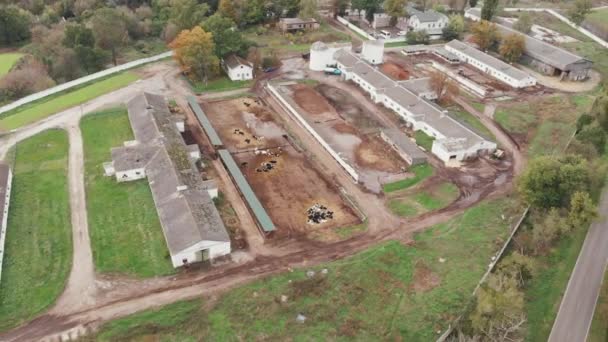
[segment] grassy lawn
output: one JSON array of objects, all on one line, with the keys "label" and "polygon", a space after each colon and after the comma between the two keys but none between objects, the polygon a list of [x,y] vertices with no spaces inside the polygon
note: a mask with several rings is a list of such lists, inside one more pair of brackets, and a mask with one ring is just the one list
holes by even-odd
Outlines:
[{"label": "grassy lawn", "polygon": [[586,234],[587,229],[581,229],[571,236],[570,238],[564,239],[553,249],[547,257],[537,258],[539,264],[543,266],[538,275],[534,277],[525,292],[526,297],[525,308],[528,320],[527,325],[527,334],[526,341],[541,342],[547,341],[555,318],[561,302],[561,298],[566,289],[569,278],[577,259]]},{"label": "grassy lawn", "polygon": [[425,163],[413,166],[408,170],[414,173],[413,177],[386,184],[383,187],[383,192],[387,193],[408,188],[420,182],[433,174],[433,169],[431,165]]},{"label": "grassy lawn", "polygon": [[599,10],[596,10],[589,13],[585,18],[585,22],[593,26],[598,28],[602,32],[608,32],[608,9],[603,9]]},{"label": "grassy lawn", "polygon": [[605,273],[601,291],[600,296],[597,303],[595,312],[593,320],[589,334],[588,342],[604,342],[608,341],[608,271]]},{"label": "grassy lawn", "polygon": [[[121,146],[124,141],[133,139],[126,109],[118,108],[99,113],[85,116],[81,122],[84,145],[85,161],[85,182],[87,198],[88,219],[95,265],[98,272],[120,273],[138,277],[147,277],[170,274],[175,272],[168,258],[168,252],[149,186],[146,180],[122,183],[117,183],[114,177],[104,177],[102,163],[110,160],[110,148]],[[132,248],[136,244],[138,248]]]},{"label": "grassy lawn", "polygon": [[[532,19],[532,23],[539,25],[558,32],[576,39],[582,41],[590,41],[590,38],[589,38],[574,28],[570,27],[569,25],[550,14],[545,12],[528,12]],[[509,12],[518,16],[519,16],[517,12]],[[549,7],[553,7],[553,5]]]},{"label": "grassy lawn", "polygon": [[5,131],[15,129],[47,117],[58,112],[86,102],[102,95],[126,86],[139,78],[136,74],[128,72],[124,72],[84,86],[77,89],[46,98],[27,105],[22,106],[12,111],[5,113],[0,116],[0,131]]},{"label": "grassy lawn", "polygon": [[[483,203],[446,223],[438,225],[415,236],[413,246],[409,247],[397,242],[391,242],[380,244],[349,258],[332,262],[314,268],[316,275],[308,279],[305,274],[308,269],[301,269],[263,279],[227,292],[211,308],[203,308],[200,300],[176,303],[159,310],[144,312],[106,324],[98,331],[97,339],[102,341],[139,340],[187,341],[288,340],[300,341],[319,340],[351,340],[370,341],[379,340],[427,341],[436,340],[438,330],[444,331],[451,320],[461,313],[473,290],[486,268],[490,256],[498,249],[508,232],[509,220],[501,220],[501,214],[512,217],[512,201],[504,199]],[[308,318],[302,325],[295,320],[299,312]],[[288,297],[283,303],[280,299],[282,294]],[[328,270],[325,276],[319,271],[324,268]]]},{"label": "grassy lawn", "polygon": [[3,273],[0,285],[0,332],[13,327],[31,318],[51,306],[62,292],[71,267],[72,253],[72,242],[67,175],[68,138],[63,130],[49,130],[21,142],[17,145],[12,194],[9,212]]},{"label": "grassy lawn", "polygon": [[421,130],[419,130],[414,132],[414,137],[417,144],[422,147],[426,150],[430,152],[432,150],[432,146],[433,142],[435,139],[427,134]]},{"label": "grassy lawn", "polygon": [[404,46],[408,45],[406,41],[399,41],[397,42],[392,42],[386,43],[384,44],[385,48],[403,47]]},{"label": "grassy lawn", "polygon": [[479,134],[493,141],[497,141],[496,140],[495,136],[483,125],[479,119],[465,110],[459,106],[452,106],[448,108],[450,115],[460,122],[469,127]]},{"label": "grassy lawn", "polygon": [[195,82],[189,81],[195,93],[212,92],[218,92],[251,87],[253,84],[253,80],[238,81],[234,81],[230,80],[227,76],[223,76],[210,81],[205,84],[199,81]]},{"label": "grassy lawn", "polygon": [[1,54],[0,55],[0,77],[4,75],[9,72],[12,67],[23,55],[24,54],[18,53],[3,53]]},{"label": "grassy lawn", "polygon": [[422,191],[417,191],[413,189],[397,194],[389,200],[388,204],[390,209],[397,215],[401,216],[410,217],[422,214],[431,211],[440,209],[448,205],[458,198],[459,192],[457,187],[450,183],[444,182],[430,189],[426,189]]},{"label": "grassy lawn", "polygon": [[605,48],[594,42],[579,42],[577,43],[568,43],[562,44],[562,48],[563,47],[570,51],[579,55],[587,58],[593,61],[593,69],[597,70],[601,74],[603,79],[608,78],[608,55]]},{"label": "grassy lawn", "polygon": [[556,96],[540,98],[527,102],[522,102],[503,106],[498,108],[494,118],[501,126],[514,135],[528,144],[528,155],[535,156],[552,153],[556,151],[562,151],[569,138],[574,133],[576,118],[591,108],[594,97],[590,95],[574,95],[572,96]]}]

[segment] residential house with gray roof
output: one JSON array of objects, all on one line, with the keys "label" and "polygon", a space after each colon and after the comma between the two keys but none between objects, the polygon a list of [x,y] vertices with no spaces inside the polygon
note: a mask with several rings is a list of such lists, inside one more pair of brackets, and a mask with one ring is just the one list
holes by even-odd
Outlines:
[{"label": "residential house with gray roof", "polygon": [[161,96],[148,93],[143,93],[128,102],[128,115],[136,140],[127,142],[121,147],[113,148],[111,152],[112,161],[104,164],[105,175],[114,176],[118,182],[123,182],[146,178],[149,184],[173,266],[178,267],[227,255],[231,252],[230,238],[211,197],[217,195],[217,189],[212,183],[202,180],[195,164],[200,155],[197,145],[186,145],[180,133],[183,124],[170,112],[165,99]]}]

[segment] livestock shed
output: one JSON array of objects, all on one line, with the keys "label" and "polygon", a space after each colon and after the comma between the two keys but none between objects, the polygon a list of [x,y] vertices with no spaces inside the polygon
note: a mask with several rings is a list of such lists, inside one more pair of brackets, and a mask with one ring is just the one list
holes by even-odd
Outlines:
[{"label": "livestock shed", "polygon": [[201,125],[211,144],[215,147],[219,147],[224,146],[219,136],[215,130],[207,116],[202,109],[198,103],[196,97],[191,95],[187,96],[187,100],[197,119]]},{"label": "livestock shed", "polygon": [[[525,39],[525,47],[521,58],[521,62],[528,64],[538,71],[546,75],[560,77],[561,80],[583,81],[588,78],[593,62],[589,60],[561,48],[522,33],[502,24],[498,23],[496,25],[501,35],[505,36],[511,34],[521,34]],[[465,17],[475,21],[479,21],[481,16],[480,9],[476,8],[472,8],[465,12]]]},{"label": "livestock shed", "polygon": [[228,150],[222,149],[218,151],[218,153],[222,161],[227,169],[253,214],[259,226],[264,233],[269,233],[275,230],[276,228],[270,217],[257,197]]},{"label": "livestock shed", "polygon": [[446,50],[456,55],[461,60],[469,64],[479,70],[515,88],[522,88],[536,85],[536,79],[527,73],[512,66],[472,46],[455,39],[445,45]]},{"label": "livestock shed", "polygon": [[0,278],[1,280],[3,258],[4,254],[4,249],[6,236],[6,232],[8,220],[8,214],[11,192],[12,176],[12,171],[9,165],[4,163],[0,162]]},{"label": "livestock shed", "polygon": [[210,183],[204,183],[195,165],[196,153],[186,145],[179,131],[179,127],[162,96],[143,92],[127,103],[129,119],[136,140],[125,144],[125,146],[112,149],[112,162],[103,164],[107,176],[115,176],[118,182],[147,178],[169,252],[172,263],[175,268],[192,263],[214,259],[231,253],[230,238],[211,197],[218,192]]},{"label": "livestock shed", "polygon": [[411,165],[415,165],[425,163],[427,160],[426,154],[416,145],[416,143],[411,141],[409,137],[397,129],[387,129],[381,131],[381,138],[388,144],[407,162]]}]

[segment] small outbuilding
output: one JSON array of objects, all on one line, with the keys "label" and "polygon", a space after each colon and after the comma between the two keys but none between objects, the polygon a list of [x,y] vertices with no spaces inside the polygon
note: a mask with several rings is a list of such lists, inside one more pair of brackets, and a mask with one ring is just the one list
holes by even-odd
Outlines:
[{"label": "small outbuilding", "polygon": [[281,18],[278,25],[280,29],[284,32],[317,29],[321,26],[316,19],[312,18],[304,18],[306,19],[298,18]]},{"label": "small outbuilding", "polygon": [[240,81],[249,80],[253,79],[253,65],[248,61],[234,54],[227,56],[222,62],[222,65],[225,71],[229,78],[233,81]]}]

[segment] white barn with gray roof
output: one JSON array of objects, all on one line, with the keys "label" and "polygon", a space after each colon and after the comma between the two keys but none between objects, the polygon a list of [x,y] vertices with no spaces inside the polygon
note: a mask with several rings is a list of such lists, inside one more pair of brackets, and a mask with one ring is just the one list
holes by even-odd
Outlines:
[{"label": "white barn with gray roof", "polygon": [[445,45],[446,50],[456,55],[459,59],[481,71],[515,88],[525,88],[536,84],[536,79],[527,73],[512,66],[472,46],[455,39]]},{"label": "white barn with gray roof", "polygon": [[[418,95],[400,82],[393,80],[367,63],[351,52],[343,50],[336,52],[337,67],[342,71],[342,77],[346,80],[351,80],[359,85],[363,90],[367,92],[375,103],[380,103],[396,113],[415,130],[421,130],[434,139],[431,152],[444,162],[460,161],[475,157],[481,153],[493,152],[497,148],[497,144],[481,136],[468,127],[451,117],[447,111],[442,109]],[[425,89],[419,85],[418,88]]]},{"label": "white barn with gray roof", "polygon": [[227,255],[231,252],[230,239],[211,197],[217,195],[217,189],[212,182],[203,181],[195,165],[196,160],[200,157],[198,149],[186,145],[181,136],[179,127],[183,127],[170,112],[163,96],[143,93],[128,102],[129,118],[136,140],[126,143],[125,146],[112,149],[112,162],[103,164],[107,176],[115,176],[118,182],[147,178],[170,255],[173,266],[178,267]]}]

